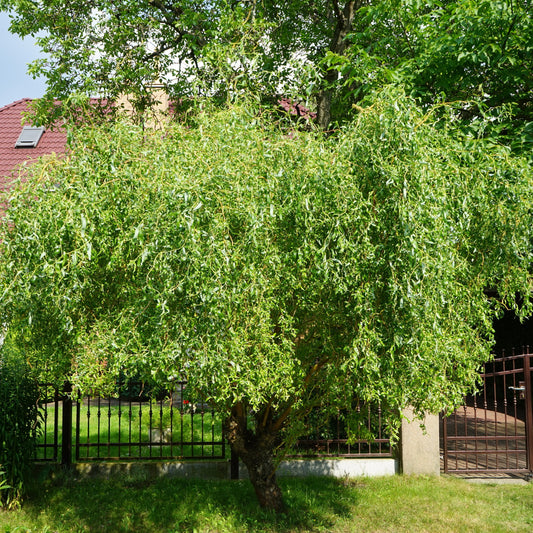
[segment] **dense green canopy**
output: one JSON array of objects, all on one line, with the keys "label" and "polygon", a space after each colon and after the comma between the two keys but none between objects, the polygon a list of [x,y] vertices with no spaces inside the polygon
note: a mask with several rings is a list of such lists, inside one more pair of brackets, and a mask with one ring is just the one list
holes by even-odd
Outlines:
[{"label": "dense green canopy", "polygon": [[48,85],[45,97],[38,103],[41,121],[79,109],[80,96],[101,97],[114,100],[128,93],[137,109],[145,109],[154,97],[150,87],[158,82],[174,100],[200,94],[226,100],[248,90],[264,97],[289,96],[316,105],[319,125],[326,127],[332,121],[349,120],[351,105],[375,88],[395,83],[425,103],[464,100],[463,119],[470,128],[479,128],[479,117],[487,113],[493,120],[485,133],[501,138],[518,149],[530,150],[533,139],[533,17],[531,0],[324,0],[279,2],[275,0],[212,1],[108,0],[0,0],[0,9],[10,12],[12,19],[11,31],[23,36],[34,35],[45,54],[30,67],[31,74],[44,76]]},{"label": "dense green canopy", "polygon": [[403,98],[393,104],[380,102],[362,112],[334,141],[300,131],[290,136],[237,108],[199,121],[195,128],[172,127],[166,134],[142,132],[129,125],[118,124],[102,132],[83,129],[69,156],[36,168],[14,196],[2,236],[2,318],[9,331],[17,331],[36,352],[49,352],[42,362],[89,384],[102,364],[168,377],[194,367],[191,378],[225,405],[246,397],[255,408],[265,400],[287,401],[318,361],[324,377],[354,376],[351,387],[358,396],[386,398],[396,405],[412,402],[438,410],[450,389],[461,392],[453,378],[431,391],[437,379],[470,376],[490,345],[491,304],[483,291],[493,287],[512,306],[516,291],[528,287],[530,170],[501,149],[488,148],[474,138],[464,144],[430,127],[431,115],[423,116]]},{"label": "dense green canopy", "polygon": [[[112,386],[112,376],[124,371],[163,383],[179,374],[238,426],[230,442],[250,468],[239,435],[268,453],[301,430],[300,419],[314,406],[335,410],[378,400],[393,419],[398,409],[412,404],[418,411],[437,411],[458,401],[475,382],[477,369],[489,356],[492,337],[492,319],[501,306],[517,307],[517,294],[523,295],[523,312],[529,312],[533,183],[530,166],[504,149],[432,124],[432,110],[424,114],[410,100],[398,92],[377,98],[373,106],[357,111],[351,124],[331,136],[292,129],[248,106],[201,114],[188,127],[175,125],[153,133],[122,122],[101,129],[81,128],[68,155],[34,166],[13,194],[0,234],[0,320],[5,332],[4,354],[20,353],[37,368],[61,380],[67,377],[83,390]],[[249,435],[245,420],[249,414],[255,422]]]},{"label": "dense green canopy", "polygon": [[[484,135],[496,137],[519,150],[530,152],[533,145],[533,8],[530,0],[456,0],[452,1],[430,0],[380,0],[363,6],[354,21],[353,31],[347,39],[350,43],[345,54],[328,53],[326,62],[337,67],[343,75],[336,83],[339,93],[350,100],[362,98],[373,88],[393,84],[402,86],[410,94],[426,104],[442,101],[462,101],[461,117],[465,125],[478,131],[484,126]],[[479,120],[483,115],[492,118],[488,124]]]},{"label": "dense green canopy", "polygon": [[[280,2],[276,0],[255,1],[128,0],[42,0],[38,1],[0,0],[0,9],[8,11],[12,17],[11,31],[21,36],[34,35],[46,55],[31,66],[31,74],[44,76],[48,84],[47,94],[39,103],[41,118],[68,114],[73,99],[77,108],[80,95],[113,99],[128,93],[137,109],[145,109],[154,97],[149,86],[160,83],[175,100],[187,96],[208,95],[213,98],[231,98],[245,89],[273,97],[280,91],[285,96],[304,95],[305,64],[314,65],[332,45],[335,51],[349,29],[356,9],[363,2],[327,0]],[[54,99],[60,99],[63,105],[54,105]]]}]

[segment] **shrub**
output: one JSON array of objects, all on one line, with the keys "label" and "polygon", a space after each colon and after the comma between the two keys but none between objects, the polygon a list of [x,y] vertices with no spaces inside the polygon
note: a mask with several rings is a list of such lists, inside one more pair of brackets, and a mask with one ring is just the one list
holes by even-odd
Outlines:
[{"label": "shrub", "polygon": [[12,508],[20,505],[24,490],[28,472],[32,459],[35,447],[37,432],[40,426],[40,411],[38,406],[39,390],[37,382],[31,377],[26,367],[12,363],[4,363],[0,362],[0,404],[2,408],[0,412],[0,507]]}]

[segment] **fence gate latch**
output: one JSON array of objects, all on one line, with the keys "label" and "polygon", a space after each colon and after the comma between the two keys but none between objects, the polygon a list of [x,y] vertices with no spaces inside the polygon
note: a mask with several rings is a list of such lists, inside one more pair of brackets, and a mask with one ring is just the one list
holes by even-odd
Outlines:
[{"label": "fence gate latch", "polygon": [[519,397],[519,399],[525,399],[525,381],[520,381],[519,383],[519,387],[517,387],[509,386],[508,388],[516,392],[520,392]]}]

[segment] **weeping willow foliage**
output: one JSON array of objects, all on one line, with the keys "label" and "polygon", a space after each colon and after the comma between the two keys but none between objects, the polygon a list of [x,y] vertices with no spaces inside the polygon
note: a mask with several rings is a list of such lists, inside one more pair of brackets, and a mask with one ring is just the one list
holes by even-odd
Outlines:
[{"label": "weeping willow foliage", "polygon": [[406,405],[433,412],[454,404],[475,384],[477,368],[490,356],[493,317],[506,306],[524,315],[529,314],[533,182],[529,165],[506,150],[454,132],[452,117],[435,128],[431,110],[424,112],[398,93],[381,97],[370,107],[356,111],[350,124],[329,138],[320,132],[286,131],[248,105],[198,115],[194,127],[171,125],[163,132],[146,132],[124,122],[98,129],[80,128],[68,156],[38,164],[12,194],[0,237],[0,321],[5,327],[5,346],[16,345],[34,367],[55,380],[70,379],[79,389],[112,388],[117,373],[140,375],[162,383],[177,376],[186,376],[191,390],[199,391],[225,414],[239,402],[253,414],[258,424],[268,419],[273,430],[298,427],[298,420],[314,406],[349,407],[355,403],[379,400],[393,412]]}]

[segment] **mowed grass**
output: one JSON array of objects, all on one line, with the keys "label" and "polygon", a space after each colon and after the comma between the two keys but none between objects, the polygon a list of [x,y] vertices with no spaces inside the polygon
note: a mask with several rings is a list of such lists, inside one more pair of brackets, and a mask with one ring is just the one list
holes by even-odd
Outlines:
[{"label": "mowed grass", "polygon": [[281,484],[288,508],[287,513],[279,516],[262,510],[258,507],[252,487],[247,481],[214,481],[160,478],[153,481],[138,475],[105,480],[99,479],[78,480],[67,476],[46,480],[36,484],[20,511],[0,512],[0,531],[5,532],[182,532],[488,532],[533,532],[533,485],[480,485],[446,477],[437,478],[396,476],[384,478],[339,480],[331,478],[281,478]]}]

